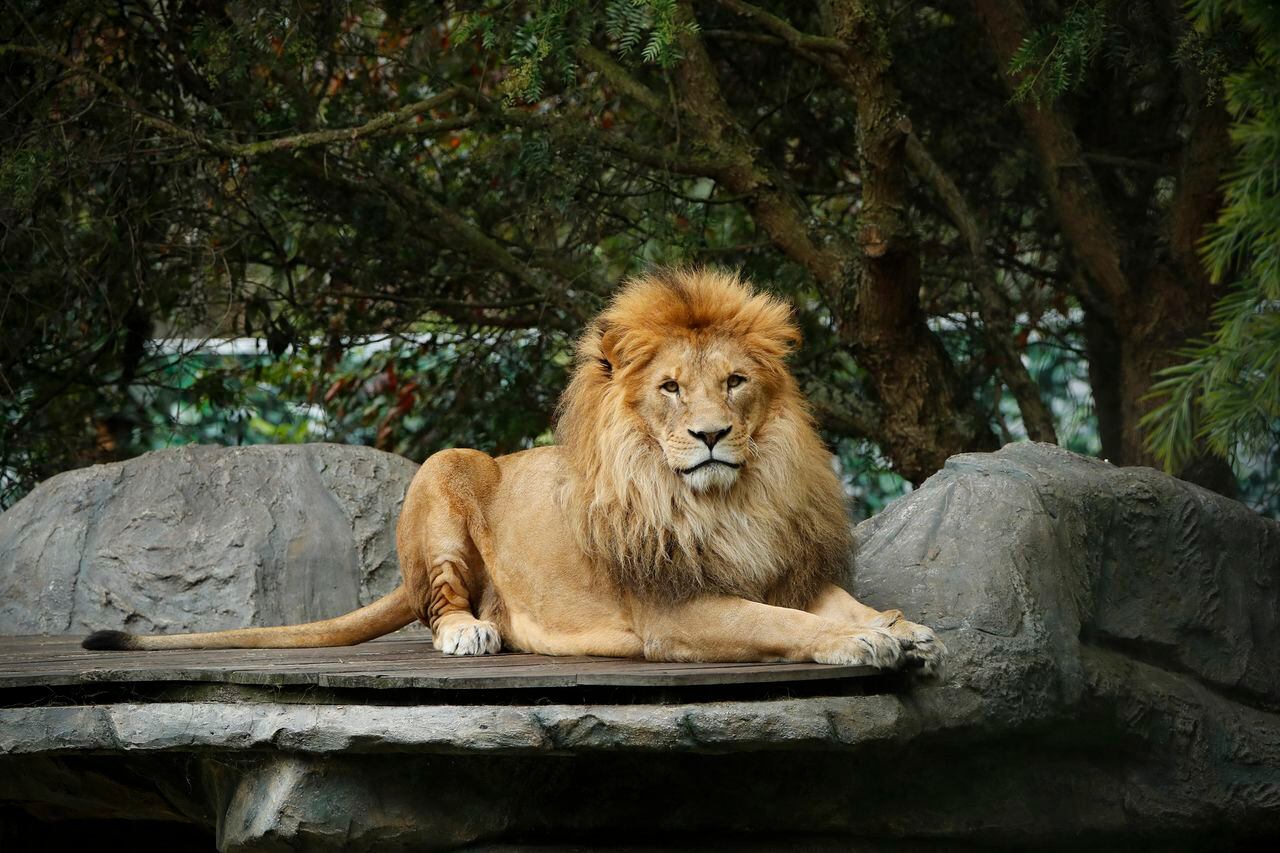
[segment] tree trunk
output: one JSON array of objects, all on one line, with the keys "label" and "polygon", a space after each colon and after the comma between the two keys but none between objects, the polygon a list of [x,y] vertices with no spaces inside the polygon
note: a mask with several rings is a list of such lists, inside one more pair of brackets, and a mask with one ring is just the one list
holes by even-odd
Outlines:
[{"label": "tree trunk", "polygon": [[[1207,100],[1203,83],[1195,69],[1183,69],[1183,94],[1186,105],[1186,136],[1177,165],[1177,183],[1166,220],[1162,223],[1163,245],[1139,248],[1135,239],[1126,239],[1114,210],[1108,204],[1088,163],[1073,125],[1057,106],[1025,100],[1016,105],[1025,131],[1037,155],[1047,197],[1080,271],[1077,296],[1086,310],[1085,335],[1104,455],[1117,465],[1155,465],[1155,458],[1146,448],[1141,420],[1156,404],[1147,398],[1160,370],[1180,362],[1177,351],[1206,331],[1215,294],[1197,252],[1198,242],[1221,204],[1218,186],[1223,165],[1230,149],[1225,111]],[[986,30],[1000,74],[1012,94],[1019,82],[1009,69],[1010,60],[1031,30],[1022,0],[973,0],[974,9]],[[1235,491],[1228,464],[1203,456],[1178,474],[1228,495]]]},{"label": "tree trunk", "polygon": [[[1183,361],[1176,351],[1208,332],[1210,315],[1216,295],[1206,282],[1187,281],[1168,265],[1158,262],[1147,274],[1141,305],[1130,313],[1120,334],[1120,374],[1119,391],[1120,413],[1120,451],[1117,464],[1158,466],[1157,459],[1147,450],[1141,420],[1157,403],[1147,398],[1158,372]],[[1203,451],[1176,473],[1179,477],[1230,497],[1237,494],[1237,483],[1229,463]]]},{"label": "tree trunk", "polygon": [[829,35],[848,46],[844,59],[845,88],[853,94],[862,183],[862,206],[856,238],[861,255],[852,308],[840,328],[861,366],[866,369],[883,408],[886,440],[882,443],[902,475],[916,484],[943,466],[947,457],[961,451],[995,450],[999,443],[963,386],[941,341],[928,327],[919,299],[920,265],[915,236],[905,214],[908,208],[906,143],[911,129],[890,76],[891,66],[877,4],[852,0],[831,0],[824,9]]}]

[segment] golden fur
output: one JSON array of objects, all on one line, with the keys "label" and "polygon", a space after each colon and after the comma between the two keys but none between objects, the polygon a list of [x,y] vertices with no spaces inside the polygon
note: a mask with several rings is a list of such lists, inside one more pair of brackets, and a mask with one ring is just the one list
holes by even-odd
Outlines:
[{"label": "golden fur", "polygon": [[[618,588],[651,598],[676,600],[714,591],[791,607],[802,606],[841,571],[852,547],[842,491],[804,400],[782,359],[800,338],[786,305],[772,296],[753,293],[733,276],[719,272],[678,270],[632,280],[579,342],[574,374],[562,400],[557,435],[572,471],[569,500],[575,534],[582,549],[606,569]],[[772,410],[750,443],[743,472],[732,488],[696,494],[675,478],[648,430],[638,429],[629,404],[642,394],[645,370],[661,347],[685,339],[694,347],[720,336],[740,341],[760,370],[754,379],[767,385]]]},{"label": "golden fur", "polygon": [[344,645],[370,639],[419,619],[431,627],[436,646],[450,654],[485,654],[504,648],[548,653],[635,656],[671,660],[797,660],[938,670],[945,650],[930,629],[863,605],[834,583],[851,554],[850,531],[840,484],[784,358],[800,339],[785,302],[753,291],[735,276],[712,270],[657,270],[628,283],[579,340],[573,374],[561,401],[556,444],[495,459],[473,450],[445,450],[426,461],[410,486],[396,532],[404,585],[382,600],[347,615],[306,625],[160,637],[98,632],[85,642],[92,648],[260,647]]}]

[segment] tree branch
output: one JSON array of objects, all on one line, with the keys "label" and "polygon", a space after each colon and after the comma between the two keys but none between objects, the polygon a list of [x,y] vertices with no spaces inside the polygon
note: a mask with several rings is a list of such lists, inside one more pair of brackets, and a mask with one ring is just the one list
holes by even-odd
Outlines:
[{"label": "tree branch", "polygon": [[636,163],[676,174],[717,178],[734,165],[728,159],[684,154],[648,146],[635,142],[625,134],[593,127],[585,121],[571,122],[555,116],[502,109],[477,93],[469,93],[484,114],[512,126],[546,131],[562,144],[610,151]]},{"label": "tree branch", "polygon": [[151,114],[119,85],[95,70],[79,64],[62,54],[41,48],[11,43],[0,44],[0,56],[10,53],[42,59],[61,65],[73,73],[88,77],[104,89],[118,97],[127,109],[136,114],[143,123],[170,136],[175,136],[197,144],[201,141],[197,135],[176,125],[169,121]]},{"label": "tree branch", "polygon": [[795,28],[785,20],[753,5],[737,0],[714,0],[719,4],[745,17],[761,23],[772,34],[734,30],[713,30],[704,32],[709,37],[724,38],[785,47],[798,57],[825,70],[832,78],[844,85],[848,47],[838,40],[807,34]]},{"label": "tree branch", "polygon": [[587,43],[576,48],[578,58],[602,75],[608,82],[625,95],[637,101],[661,120],[665,121],[669,119],[671,109],[658,94],[637,79],[605,53]]},{"label": "tree branch", "polygon": [[984,331],[988,346],[997,359],[1001,374],[1017,402],[1029,437],[1036,441],[1058,443],[1052,416],[1040,395],[1038,387],[1013,344],[1014,312],[1004,291],[999,287],[994,269],[987,255],[985,229],[969,207],[958,187],[933,159],[914,132],[907,138],[906,151],[908,161],[915,172],[931,184],[950,214],[951,219],[969,246],[973,281],[981,299]]},{"label": "tree branch", "polygon": [[473,115],[429,123],[410,123],[414,118],[446,104],[459,97],[464,91],[458,87],[452,87],[430,98],[418,101],[394,111],[380,115],[357,127],[321,130],[289,136],[243,144],[201,140],[204,146],[219,153],[235,157],[252,157],[261,154],[321,146],[336,142],[346,142],[395,133],[415,133],[428,134],[470,127],[476,123],[477,117]]},{"label": "tree branch", "polygon": [[[825,246],[810,233],[806,222],[808,211],[785,178],[758,158],[756,145],[729,108],[720,89],[718,79],[701,39],[691,32],[684,32],[680,38],[684,58],[677,67],[677,79],[683,99],[681,107],[703,146],[730,165],[718,176],[730,192],[743,197],[757,223],[779,249],[809,272],[834,305],[847,278],[850,259],[837,248]],[[686,1],[681,9],[687,22],[694,19]]]},{"label": "tree branch", "polygon": [[1222,172],[1235,153],[1230,134],[1230,120],[1221,97],[1210,102],[1205,79],[1193,63],[1184,63],[1182,69],[1182,86],[1189,113],[1189,135],[1177,161],[1177,182],[1168,223],[1171,253],[1181,268],[1185,279],[1203,290],[1212,290],[1212,282],[1200,254],[1201,241],[1209,224],[1215,220],[1222,205]]},{"label": "tree branch", "polygon": [[851,50],[850,46],[839,38],[815,35],[802,32],[783,19],[757,6],[738,0],[716,0],[719,4],[736,13],[755,21],[791,47],[814,53],[831,53],[847,59]]},{"label": "tree branch", "polygon": [[[1056,216],[1076,255],[1094,283],[1110,304],[1113,311],[1124,313],[1131,309],[1133,288],[1125,272],[1125,250],[1110,212],[1105,205],[1078,138],[1060,111],[1049,105],[1042,107],[1025,100],[1018,103],[1017,109],[1040,160],[1043,179]],[[1009,72],[1009,62],[1030,31],[1026,10],[1020,0],[973,0],[973,6],[993,48],[1000,75],[1011,94],[1017,90],[1019,78]]]},{"label": "tree branch", "polygon": [[88,77],[100,86],[120,99],[124,106],[145,124],[167,135],[184,140],[200,148],[228,157],[252,157],[266,153],[307,148],[395,133],[411,133],[430,134],[469,127],[477,121],[477,117],[469,116],[429,123],[409,123],[414,119],[459,97],[464,91],[458,87],[452,87],[432,97],[412,103],[400,109],[377,116],[364,124],[355,127],[322,130],[248,143],[237,143],[206,137],[152,114],[116,83],[95,70],[74,62],[64,55],[43,49],[14,44],[0,44],[0,55],[15,53],[43,59],[63,66],[73,73]]},{"label": "tree branch", "polygon": [[[569,123],[551,116],[500,109],[478,93],[458,87],[452,87],[434,96],[378,116],[359,126],[322,130],[248,143],[237,143],[208,138],[151,114],[110,79],[57,53],[21,45],[0,44],[0,55],[11,52],[34,56],[61,64],[73,72],[87,76],[115,95],[146,124],[168,135],[182,139],[200,148],[226,157],[247,158],[284,151],[291,151],[394,134],[432,134],[473,127],[485,117],[498,119],[512,126],[547,131],[565,145],[584,145],[618,154],[633,162],[672,173],[704,177],[718,177],[730,164],[725,161],[683,154],[643,145],[620,133],[601,130],[584,123]],[[614,83],[625,80],[620,86],[627,94],[656,109],[662,107],[656,95],[628,76],[624,70],[594,49],[585,49],[581,54],[608,67]],[[413,119],[463,96],[476,104],[480,112],[441,121],[417,123]]]}]

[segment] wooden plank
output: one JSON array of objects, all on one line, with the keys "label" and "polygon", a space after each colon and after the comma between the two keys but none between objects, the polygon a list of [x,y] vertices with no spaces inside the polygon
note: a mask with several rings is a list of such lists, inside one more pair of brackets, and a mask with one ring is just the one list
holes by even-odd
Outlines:
[{"label": "wooden plank", "polygon": [[438,660],[393,663],[379,662],[339,662],[299,664],[234,664],[212,665],[195,662],[165,666],[133,667],[126,664],[106,664],[88,667],[62,665],[50,666],[0,667],[0,677],[31,675],[68,675],[83,674],[89,677],[100,677],[106,673],[126,673],[138,678],[165,677],[166,673],[197,670],[211,674],[256,671],[271,675],[302,674],[326,672],[334,674],[369,672],[404,675],[421,674],[445,677],[472,673],[478,670],[497,672],[516,678],[549,672],[665,674],[713,669],[725,673],[736,672],[745,673],[767,669],[779,672],[799,672],[816,668],[824,673],[830,669],[821,665],[798,663],[689,663],[677,664],[623,660],[601,660],[570,662],[530,655],[528,660],[508,662],[483,658],[468,659],[464,664],[451,663],[444,665]]},{"label": "wooden plank", "polygon": [[[0,655],[40,653],[51,650],[58,653],[82,651],[80,644],[83,639],[82,635],[36,635],[32,636],[0,636]],[[356,651],[375,653],[393,646],[419,647],[424,644],[430,646],[430,633],[423,631],[408,635],[387,635],[355,646],[333,647]],[[322,648],[289,649],[294,653],[326,651]],[[280,649],[242,649],[233,651],[262,652],[276,652]],[[226,650],[206,650],[211,651],[230,651]],[[172,652],[186,650],[167,650]]]},{"label": "wooden plank", "polygon": [[433,649],[428,634],[388,636],[359,646],[318,649],[175,650],[139,652],[89,652],[78,648],[79,637],[0,637],[0,688],[101,684],[211,682],[251,685],[314,685],[341,688],[513,689],[600,686],[633,687],[667,687],[780,683],[858,677],[876,673],[872,667],[847,667],[805,663],[676,663],[583,656],[557,657],[513,653],[476,657],[446,656]]},{"label": "wooden plank", "polygon": [[[192,665],[213,667],[228,666],[323,666],[337,663],[359,665],[418,666],[430,661],[432,665],[442,667],[466,667],[471,659],[451,656],[442,656],[428,648],[403,653],[368,656],[332,653],[325,655],[269,654],[237,654],[233,652],[185,652],[179,653],[158,651],[113,653],[99,652],[91,655],[71,654],[54,657],[23,657],[0,660],[0,670],[16,669],[121,667],[140,670]],[[487,657],[494,665],[521,666],[528,664],[528,656],[511,654]],[[573,659],[561,661],[578,663],[586,660]]]},{"label": "wooden plank", "polygon": [[592,686],[637,687],[666,687],[786,683],[854,678],[875,674],[871,667],[814,666],[806,670],[778,671],[762,666],[748,671],[682,671],[653,673],[635,672],[590,673],[546,672],[517,676],[485,670],[463,671],[452,675],[422,673],[378,672],[338,673],[314,672],[276,673],[253,670],[215,672],[204,670],[140,673],[113,671],[49,674],[0,675],[0,689],[20,687],[51,687],[116,683],[221,683],[264,686],[317,686],[339,688],[391,688],[464,690],[487,689],[523,689]]},{"label": "wooden plank", "polygon": [[92,661],[90,666],[77,661],[39,662],[0,665],[0,674],[101,672],[106,671],[127,671],[141,674],[193,668],[212,672],[254,669],[272,673],[341,672],[373,671],[410,673],[422,671],[444,675],[482,668],[504,671],[513,676],[552,669],[580,672],[679,672],[712,667],[722,670],[753,670],[765,666],[782,671],[794,671],[810,668],[815,664],[701,663],[675,663],[599,658],[567,659],[528,655],[513,655],[501,657],[455,658],[435,655],[373,660],[351,660],[307,661],[281,660],[252,662],[231,660],[209,661],[191,657],[181,660],[138,660],[158,653],[135,653],[130,657],[119,656],[112,660]]},{"label": "wooden plank", "polygon": [[[21,652],[37,648],[54,648],[66,650],[78,650],[85,635],[79,634],[71,635],[0,635],[0,654],[11,652]],[[394,633],[382,636],[358,645],[339,647],[349,649],[375,649],[386,646],[401,644],[416,646],[424,642],[429,644],[431,637],[430,632],[424,630],[408,633]],[[294,652],[307,651],[317,651],[322,649],[293,649]],[[280,651],[277,649],[240,650],[243,651]]]},{"label": "wooden plank", "polygon": [[[70,647],[57,656],[18,655],[0,660],[0,669],[91,668],[164,669],[190,664],[216,668],[223,666],[239,668],[252,665],[275,666],[325,666],[337,664],[375,664],[395,666],[469,667],[482,660],[485,666],[527,666],[551,663],[562,665],[607,664],[632,668],[672,667],[678,669],[704,665],[644,661],[586,656],[549,657],[516,653],[507,653],[477,657],[446,656],[436,652],[427,642],[415,642],[379,650],[375,653],[359,651],[363,647],[345,647],[325,649],[192,650],[171,650],[140,652],[88,652]],[[716,665],[745,667],[774,666],[778,664],[737,663]]]},{"label": "wooden plank", "polygon": [[[355,658],[373,658],[401,654],[418,654],[433,650],[429,642],[416,641],[391,644],[383,643],[344,647],[282,650],[278,649],[219,649],[159,650],[142,653],[130,651],[98,651],[90,653],[96,658],[106,658],[112,656],[155,656],[198,655],[206,657],[215,657],[219,655],[234,655],[241,659],[271,659],[284,650],[301,659],[311,658],[324,659],[340,654]],[[76,644],[71,644],[36,646],[22,649],[0,648],[0,662],[19,661],[82,659],[87,653]]]}]

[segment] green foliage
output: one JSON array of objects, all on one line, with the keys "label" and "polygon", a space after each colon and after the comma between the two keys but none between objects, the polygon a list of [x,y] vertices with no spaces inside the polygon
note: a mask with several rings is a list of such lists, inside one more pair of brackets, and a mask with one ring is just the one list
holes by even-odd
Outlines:
[{"label": "green foliage", "polygon": [[1175,56],[1180,65],[1195,69],[1206,83],[1205,101],[1209,104],[1217,103],[1222,97],[1224,80],[1235,70],[1248,62],[1251,48],[1246,34],[1237,27],[1212,29],[1189,27],[1178,44]]},{"label": "green foliage", "polygon": [[484,50],[489,51],[497,47],[499,38],[495,28],[495,18],[490,14],[473,13],[463,16],[453,33],[452,39],[459,44],[464,44],[473,39],[477,39]]},{"label": "green foliage", "polygon": [[1010,73],[1021,75],[1013,96],[1014,101],[1028,100],[1039,103],[1049,103],[1081,84],[1103,44],[1108,28],[1108,0],[1076,1],[1059,23],[1041,27],[1023,41],[1009,62]]},{"label": "green foliage", "polygon": [[1143,419],[1149,447],[1170,471],[1194,456],[1201,438],[1215,454],[1228,458],[1264,456],[1280,439],[1280,167],[1280,12],[1274,3],[1245,0],[1201,0],[1194,5],[1195,20],[1200,29],[1210,31],[1235,14],[1256,43],[1256,54],[1242,70],[1224,79],[1227,105],[1233,118],[1232,139],[1238,152],[1237,163],[1226,178],[1224,207],[1202,246],[1205,264],[1215,282],[1232,284],[1213,311],[1213,330],[1210,338],[1180,353],[1185,361],[1162,372],[1152,391],[1158,405]]},{"label": "green foliage", "polygon": [[650,17],[646,4],[629,0],[611,0],[605,8],[605,30],[608,36],[616,41],[618,50],[623,56],[631,55],[644,38],[645,33],[650,27]]},{"label": "green foliage", "polygon": [[549,70],[562,80],[573,80],[577,67],[573,55],[574,32],[570,25],[570,16],[576,5],[572,0],[550,0],[537,5],[525,22],[518,27],[510,39],[511,48],[507,58],[507,72],[501,89],[508,101],[535,102],[542,98],[545,86],[545,74]]},{"label": "green foliage", "polygon": [[630,56],[643,44],[640,54],[644,62],[670,67],[680,59],[677,38],[681,32],[697,32],[697,22],[679,22],[677,0],[608,0],[604,12],[604,29],[609,38],[615,41],[619,53],[624,57]]},{"label": "green foliage", "polygon": [[[324,348],[301,347],[275,356],[264,347],[255,352],[233,353],[205,347],[173,355],[160,368],[164,381],[144,392],[151,423],[137,433],[149,450],[186,443],[249,444],[324,441],[370,445],[418,459],[458,442],[453,437],[466,435],[465,442],[508,452],[532,445],[546,429],[547,413],[554,403],[553,389],[563,383],[568,351],[543,353],[539,339],[526,333],[493,340],[490,357],[497,370],[493,387],[479,387],[464,375],[474,370],[466,338],[446,331],[405,338],[377,338],[351,345],[336,364],[327,365]],[[432,404],[440,409],[440,416],[425,417]]]},{"label": "green foliage", "polygon": [[0,162],[0,195],[9,199],[9,204],[16,208],[28,208],[39,195],[42,185],[49,173],[50,162],[55,154],[47,149],[32,147],[19,149],[8,154]]},{"label": "green foliage", "polygon": [[[507,103],[535,103],[544,97],[549,80],[570,84],[579,70],[574,48],[587,40],[595,23],[582,4],[571,0],[541,0],[532,4],[524,19],[504,29],[498,16],[491,12],[465,15],[453,36],[460,43],[477,38],[485,52],[507,47],[503,80],[500,89]],[[607,0],[603,10],[604,32],[615,42],[617,50],[624,58],[638,53],[643,62],[668,68],[680,59],[677,38],[681,32],[697,32],[696,22],[680,22],[676,0]]]}]

